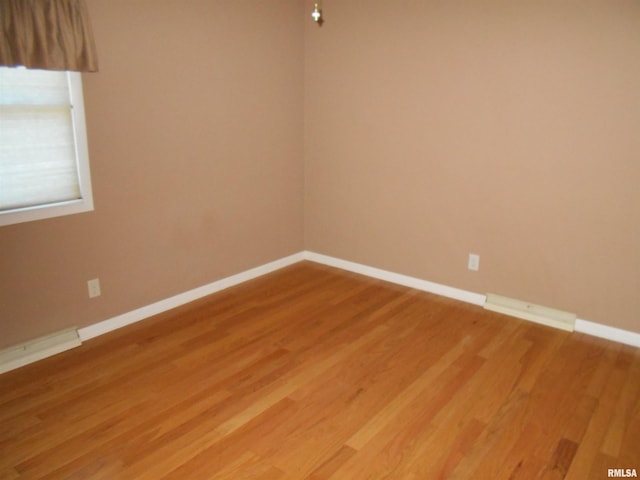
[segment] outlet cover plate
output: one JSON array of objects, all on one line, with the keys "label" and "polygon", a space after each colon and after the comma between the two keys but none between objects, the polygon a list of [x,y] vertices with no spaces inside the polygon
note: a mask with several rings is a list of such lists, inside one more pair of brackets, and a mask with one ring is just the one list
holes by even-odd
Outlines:
[{"label": "outlet cover plate", "polygon": [[101,295],[100,281],[96,277],[96,279],[89,280],[87,283],[88,287],[88,290],[89,298],[93,298],[97,297]]},{"label": "outlet cover plate", "polygon": [[479,269],[479,255],[477,254],[470,253],[468,259],[468,269],[474,271],[478,271]]}]

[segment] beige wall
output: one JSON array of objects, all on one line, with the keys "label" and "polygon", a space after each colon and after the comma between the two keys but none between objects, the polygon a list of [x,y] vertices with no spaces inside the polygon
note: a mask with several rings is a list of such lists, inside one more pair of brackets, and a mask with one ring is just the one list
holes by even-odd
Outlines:
[{"label": "beige wall", "polygon": [[[101,72],[83,76],[96,212],[0,228],[0,348],[73,325],[86,326],[298,251],[303,248],[477,292],[493,292],[576,312],[581,318],[640,332],[640,4],[635,0],[571,2],[474,0],[460,1],[323,0],[326,22],[320,29],[309,18],[311,3],[294,0],[88,0],[101,60]],[[87,299],[86,280],[101,278],[103,297]],[[469,251],[482,255],[479,273],[465,268]]]},{"label": "beige wall", "polygon": [[[307,21],[305,33],[305,245],[306,249],[481,293],[497,293],[578,313],[579,318],[640,332],[640,2],[633,0],[600,1],[486,0],[446,1],[324,0],[325,24],[321,29]],[[481,254],[480,272],[469,272],[466,267],[468,252]]]},{"label": "beige wall", "polygon": [[[302,213],[303,4],[289,0],[258,2],[251,0],[88,0],[100,59],[100,73],[83,75],[95,208],[95,212],[0,228],[0,348],[73,325],[85,326],[302,250]],[[102,282],[103,296],[88,300],[86,281],[98,276]]]}]

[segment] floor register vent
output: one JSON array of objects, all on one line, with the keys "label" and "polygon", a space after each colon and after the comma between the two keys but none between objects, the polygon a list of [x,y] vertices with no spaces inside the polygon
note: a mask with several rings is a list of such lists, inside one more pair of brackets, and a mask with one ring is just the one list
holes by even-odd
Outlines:
[{"label": "floor register vent", "polygon": [[70,328],[11,347],[0,350],[0,374],[37,361],[62,352],[81,345],[81,341],[75,328]]},{"label": "floor register vent", "polygon": [[484,307],[485,309],[541,324],[568,331],[574,331],[576,319],[576,314],[538,305],[494,294],[488,294]]}]

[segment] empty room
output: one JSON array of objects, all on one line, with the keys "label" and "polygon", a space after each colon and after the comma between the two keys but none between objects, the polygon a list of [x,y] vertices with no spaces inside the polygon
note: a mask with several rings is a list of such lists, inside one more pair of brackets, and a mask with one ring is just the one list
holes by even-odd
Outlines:
[{"label": "empty room", "polygon": [[46,0],[0,0],[0,479],[232,479],[298,480],[595,479],[638,476],[640,464],[640,4],[637,0]]}]

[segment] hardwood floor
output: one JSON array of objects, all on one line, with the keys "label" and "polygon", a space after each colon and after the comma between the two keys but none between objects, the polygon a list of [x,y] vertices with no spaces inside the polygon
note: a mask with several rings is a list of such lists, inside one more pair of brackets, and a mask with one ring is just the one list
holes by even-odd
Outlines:
[{"label": "hardwood floor", "polygon": [[640,349],[556,330],[492,313],[480,308],[310,263],[304,262],[88,342],[74,350],[0,376],[0,479],[284,479],[332,480],[391,479],[607,479],[607,468],[640,468]]}]

